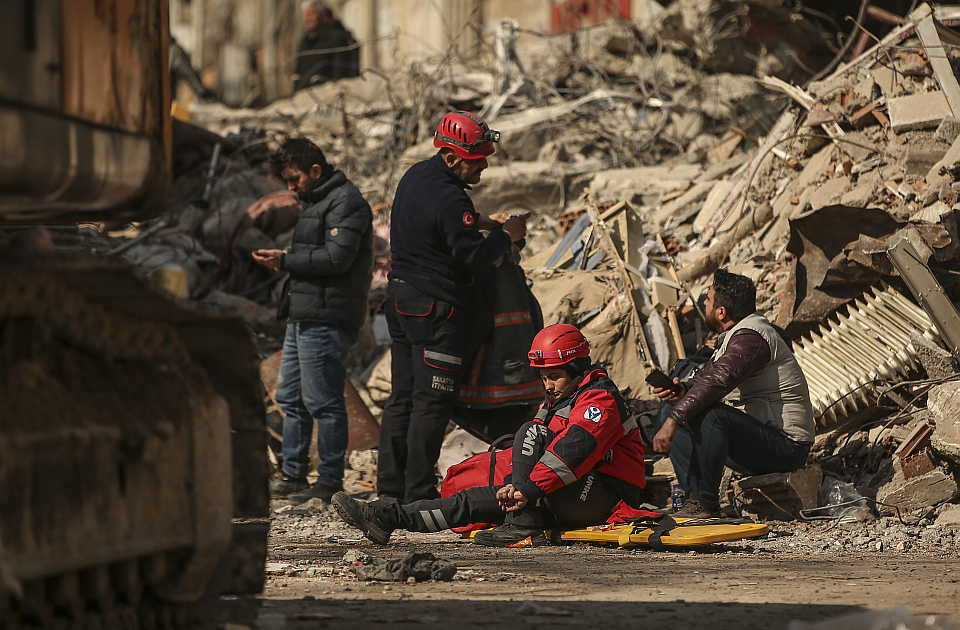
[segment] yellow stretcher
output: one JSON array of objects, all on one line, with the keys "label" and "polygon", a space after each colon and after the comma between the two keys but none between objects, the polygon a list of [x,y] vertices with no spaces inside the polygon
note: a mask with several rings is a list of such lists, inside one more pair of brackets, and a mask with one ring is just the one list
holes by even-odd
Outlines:
[{"label": "yellow stretcher", "polygon": [[[687,548],[763,536],[769,532],[769,526],[744,519],[688,519],[665,516],[657,521],[646,520],[618,525],[605,524],[578,529],[558,530],[548,530],[544,533],[552,543],[561,545],[579,542],[588,542],[601,545],[619,546],[626,548],[644,546],[659,550],[670,548]],[[471,537],[477,532],[470,532],[467,536]]]}]

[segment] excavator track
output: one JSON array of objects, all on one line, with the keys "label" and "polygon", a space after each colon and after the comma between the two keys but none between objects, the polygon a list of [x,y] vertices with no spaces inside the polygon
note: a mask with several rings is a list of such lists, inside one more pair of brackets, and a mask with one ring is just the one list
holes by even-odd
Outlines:
[{"label": "excavator track", "polygon": [[74,256],[0,262],[0,619],[0,628],[178,628],[186,623],[184,603],[224,593],[258,593],[262,588],[268,508],[265,425],[255,346],[242,320],[177,303],[143,282],[122,265]]}]

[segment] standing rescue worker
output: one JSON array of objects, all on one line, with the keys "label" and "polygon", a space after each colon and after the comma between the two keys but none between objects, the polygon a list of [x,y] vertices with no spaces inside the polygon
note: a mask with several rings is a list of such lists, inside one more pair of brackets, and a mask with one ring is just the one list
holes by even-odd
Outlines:
[{"label": "standing rescue worker", "polygon": [[450,497],[402,504],[395,499],[381,499],[365,505],[340,492],[331,500],[341,517],[377,544],[387,544],[394,528],[420,532],[434,532],[478,522],[503,524],[475,534],[474,543],[494,547],[546,546],[545,528],[576,528],[604,523],[621,500],[634,507],[645,484],[644,447],[635,419],[630,415],[616,386],[604,370],[590,364],[588,342],[573,325],[556,324],[539,331],[528,354],[531,366],[538,368],[545,388],[545,398],[534,420],[524,424],[515,435],[512,454],[513,470],[505,485],[468,488]]},{"label": "standing rescue worker", "polygon": [[[465,111],[445,114],[435,134],[434,145],[440,149],[436,155],[411,167],[399,182],[391,214],[391,269],[383,307],[392,341],[392,390],[381,419],[378,460],[378,495],[408,501],[438,498],[435,469],[445,429],[458,397],[466,331],[464,310],[474,275],[483,272],[526,235],[526,216],[489,218],[478,214],[466,191],[478,182],[500,136],[479,118]],[[481,234],[480,229],[491,231],[487,238]]]}]

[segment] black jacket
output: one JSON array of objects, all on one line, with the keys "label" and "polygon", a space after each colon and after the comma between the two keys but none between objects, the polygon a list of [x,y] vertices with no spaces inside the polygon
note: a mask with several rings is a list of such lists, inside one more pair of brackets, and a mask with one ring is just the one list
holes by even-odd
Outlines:
[{"label": "black jacket", "polygon": [[332,80],[359,75],[359,48],[349,48],[356,45],[356,41],[352,35],[338,20],[333,23],[323,26],[313,38],[308,31],[304,36],[299,45],[297,61],[297,79],[294,91]]},{"label": "black jacket", "polygon": [[304,208],[296,225],[290,250],[282,258],[281,269],[290,273],[288,320],[318,322],[357,330],[363,322],[368,309],[367,297],[372,278],[373,250],[372,210],[355,186],[338,170],[300,199]]},{"label": "black jacket", "polygon": [[455,175],[439,154],[410,168],[399,183],[392,208],[391,221],[391,279],[401,279],[434,298],[462,307],[466,304],[466,290],[473,280],[473,273],[494,262],[509,249],[511,242],[509,235],[501,230],[494,230],[486,239],[476,226],[478,216],[466,191],[470,187]]}]

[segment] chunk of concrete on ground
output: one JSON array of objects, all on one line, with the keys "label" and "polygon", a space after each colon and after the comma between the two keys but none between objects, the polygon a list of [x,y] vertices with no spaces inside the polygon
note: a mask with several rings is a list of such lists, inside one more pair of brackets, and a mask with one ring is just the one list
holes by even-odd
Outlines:
[{"label": "chunk of concrete on ground", "polygon": [[939,385],[930,390],[928,397],[928,409],[932,414],[935,426],[931,439],[931,446],[941,456],[955,463],[960,464],[960,383],[952,382]]},{"label": "chunk of concrete on ground", "polygon": [[936,127],[948,116],[952,114],[945,96],[942,92],[929,92],[922,94],[915,94],[888,100],[888,111],[892,128],[894,132],[898,133],[906,131]]},{"label": "chunk of concrete on ground", "polygon": [[894,474],[892,479],[878,489],[876,498],[878,502],[877,509],[882,514],[888,515],[894,513],[892,506],[908,511],[934,506],[951,500],[958,495],[958,485],[955,479],[942,468],[938,467],[922,475],[907,480],[904,476],[899,460],[894,458]]},{"label": "chunk of concrete on ground", "polygon": [[941,526],[952,526],[956,527],[960,526],[960,505],[949,505],[939,514],[935,522],[936,525]]},{"label": "chunk of concrete on ground", "polygon": [[945,151],[941,148],[920,147],[912,146],[907,149],[903,162],[906,173],[910,175],[924,175],[939,161],[944,157]]},{"label": "chunk of concrete on ground", "polygon": [[777,473],[747,477],[736,482],[737,493],[739,497],[737,506],[741,514],[757,520],[793,520],[799,516],[799,511],[818,507],[818,493],[824,476],[819,466],[811,465],[789,473]]},{"label": "chunk of concrete on ground", "polygon": [[[693,223],[694,230],[698,233],[705,231],[710,222],[732,188],[734,184],[734,180],[722,180],[714,184],[698,214]],[[730,212],[721,225],[716,228],[716,233],[722,233],[732,228],[740,218],[738,213]]]},{"label": "chunk of concrete on ground", "polygon": [[928,172],[925,179],[929,187],[937,189],[950,182],[950,176],[945,172],[955,167],[960,158],[960,136],[949,148],[941,160],[934,164]]},{"label": "chunk of concrete on ground", "polygon": [[893,68],[884,65],[880,65],[868,71],[876,83],[881,90],[882,94],[889,99],[901,96],[904,92],[897,73]]},{"label": "chunk of concrete on ground", "polygon": [[918,359],[929,377],[934,379],[948,377],[960,372],[960,366],[951,353],[927,338],[916,333],[910,333],[910,339]]},{"label": "chunk of concrete on ground", "polygon": [[840,205],[851,207],[866,208],[876,198],[877,186],[872,183],[859,185],[851,191],[844,193],[840,200]]},{"label": "chunk of concrete on ground", "polygon": [[843,137],[843,141],[840,143],[841,149],[854,163],[859,163],[864,161],[876,153],[876,149],[873,141],[861,132],[847,132]]}]

